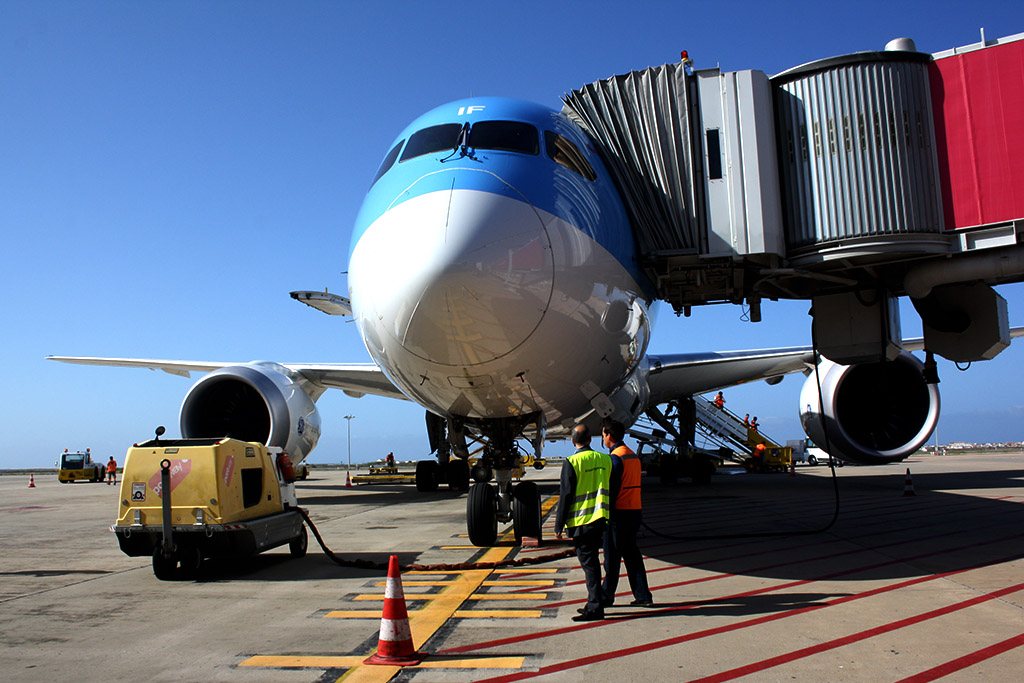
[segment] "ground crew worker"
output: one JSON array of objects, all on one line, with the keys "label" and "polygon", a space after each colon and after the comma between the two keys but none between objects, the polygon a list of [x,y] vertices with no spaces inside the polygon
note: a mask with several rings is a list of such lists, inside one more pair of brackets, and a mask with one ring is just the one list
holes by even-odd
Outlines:
[{"label": "ground crew worker", "polygon": [[560,495],[555,524],[556,537],[561,538],[563,530],[567,528],[585,577],[588,593],[587,604],[572,621],[589,621],[603,619],[604,597],[602,590],[600,550],[610,514],[610,496],[612,473],[612,459],[608,455],[590,449],[590,430],[584,425],[578,425],[571,431],[571,438],[576,450],[562,465],[560,483]]},{"label": "ground crew worker", "polygon": [[749,414],[746,414],[743,420],[743,423],[745,427],[749,429],[751,425],[750,417]]},{"label": "ground crew worker", "polygon": [[634,599],[630,604],[634,606],[653,607],[654,603],[648,584],[642,554],[637,545],[636,537],[642,521],[641,480],[641,465],[639,457],[623,443],[625,432],[624,426],[618,421],[606,419],[602,429],[602,440],[612,459],[614,469],[616,460],[621,460],[621,477],[612,479],[612,508],[604,543],[604,561],[605,575],[602,587],[606,608],[613,604],[620,571],[620,562],[625,561],[627,576]]},{"label": "ground crew worker", "polygon": [[757,443],[753,451],[754,461],[754,469],[759,472],[764,470],[765,458],[765,453],[766,447],[764,443]]},{"label": "ground crew worker", "polygon": [[756,416],[752,418],[750,425],[750,429],[756,432],[758,431],[759,424],[758,423],[757,417]]},{"label": "ground crew worker", "polygon": [[386,467],[391,468],[395,468],[395,460],[393,452],[389,452],[386,457],[385,460]]},{"label": "ground crew worker", "polygon": [[716,408],[720,409],[724,409],[725,401],[723,394],[720,390],[715,397],[713,401]]},{"label": "ground crew worker", "polygon": [[117,464],[112,455],[110,457],[106,466],[107,478],[107,485],[110,485],[111,483],[116,484],[116,478]]}]

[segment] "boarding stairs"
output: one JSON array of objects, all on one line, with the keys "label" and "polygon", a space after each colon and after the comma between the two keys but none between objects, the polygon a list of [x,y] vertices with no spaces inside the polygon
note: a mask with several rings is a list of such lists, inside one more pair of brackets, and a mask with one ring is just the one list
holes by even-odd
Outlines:
[{"label": "boarding stairs", "polygon": [[[769,448],[780,446],[759,432],[748,428],[740,417],[725,408],[717,408],[712,401],[695,395],[695,432],[699,432],[704,444],[699,450],[720,454],[723,449],[738,454],[743,461],[758,443],[763,443]],[[639,442],[641,450],[651,449],[661,451],[672,451],[682,442],[689,441],[689,436],[680,434],[678,430],[678,416],[669,411],[658,421],[647,415],[642,416],[628,429],[628,435]]]}]

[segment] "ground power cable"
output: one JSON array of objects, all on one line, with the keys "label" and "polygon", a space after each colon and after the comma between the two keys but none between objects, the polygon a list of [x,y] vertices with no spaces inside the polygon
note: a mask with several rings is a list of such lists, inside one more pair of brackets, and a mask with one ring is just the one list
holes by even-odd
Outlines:
[{"label": "ground power cable", "polygon": [[[492,562],[474,562],[443,564],[409,564],[400,566],[400,571],[428,571],[432,572],[461,571],[479,569],[494,569],[506,567],[519,567],[540,564],[554,561],[575,555],[576,551],[572,547],[546,555],[523,558],[506,559]],[[388,569],[388,563],[362,559],[346,559],[338,556],[327,547],[315,525],[310,518],[306,510],[297,508],[326,556],[340,566],[367,569]]]},{"label": "ground power cable", "polygon": [[673,535],[658,531],[648,526],[646,522],[641,522],[641,526],[655,536],[670,540],[690,541],[746,539],[780,537],[794,537],[811,535],[823,533],[832,528],[838,518],[840,509],[840,497],[836,470],[835,459],[831,454],[831,446],[829,436],[829,423],[824,414],[824,406],[819,369],[820,366],[816,331],[812,316],[812,358],[814,362],[814,373],[818,391],[818,407],[819,413],[822,417],[823,434],[825,439],[824,448],[829,455],[829,463],[833,488],[834,500],[833,516],[828,524],[818,529],[804,530],[794,530],[774,532],[757,532],[726,534],[700,535]]}]

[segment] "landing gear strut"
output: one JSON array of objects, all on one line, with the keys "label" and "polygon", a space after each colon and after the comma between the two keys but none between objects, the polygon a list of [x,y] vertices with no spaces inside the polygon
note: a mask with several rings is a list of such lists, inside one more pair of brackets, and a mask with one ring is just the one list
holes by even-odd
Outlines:
[{"label": "landing gear strut", "polygon": [[[517,543],[525,536],[539,538],[541,533],[540,494],[535,482],[521,482],[513,488],[512,481],[513,471],[520,461],[520,453],[514,441],[521,435],[524,427],[535,421],[535,416],[488,421],[479,428],[487,442],[473,472],[475,483],[470,490],[467,502],[467,528],[470,541],[475,545],[484,547],[493,545],[497,538],[497,524],[512,522]],[[542,438],[535,438],[535,445],[542,443]],[[493,473],[494,485],[488,481]]]}]

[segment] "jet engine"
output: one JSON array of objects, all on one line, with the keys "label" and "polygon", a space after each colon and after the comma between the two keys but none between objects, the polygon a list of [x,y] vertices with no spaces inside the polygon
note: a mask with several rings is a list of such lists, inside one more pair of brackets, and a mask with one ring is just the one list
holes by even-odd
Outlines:
[{"label": "jet engine", "polygon": [[181,433],[184,438],[215,438],[228,437],[282,447],[295,465],[301,462],[315,446],[320,436],[320,419],[314,400],[323,390],[314,387],[302,376],[278,364],[267,362],[255,362],[221,368],[203,377],[190,389],[183,402],[180,414]]},{"label": "jet engine", "polygon": [[893,361],[840,365],[823,358],[816,372],[808,377],[801,392],[801,422],[806,433],[817,445],[829,451],[831,455],[848,462],[866,465],[886,464],[901,461],[919,449],[931,435],[938,422],[940,403],[937,385],[926,383],[921,361],[904,351]]}]

